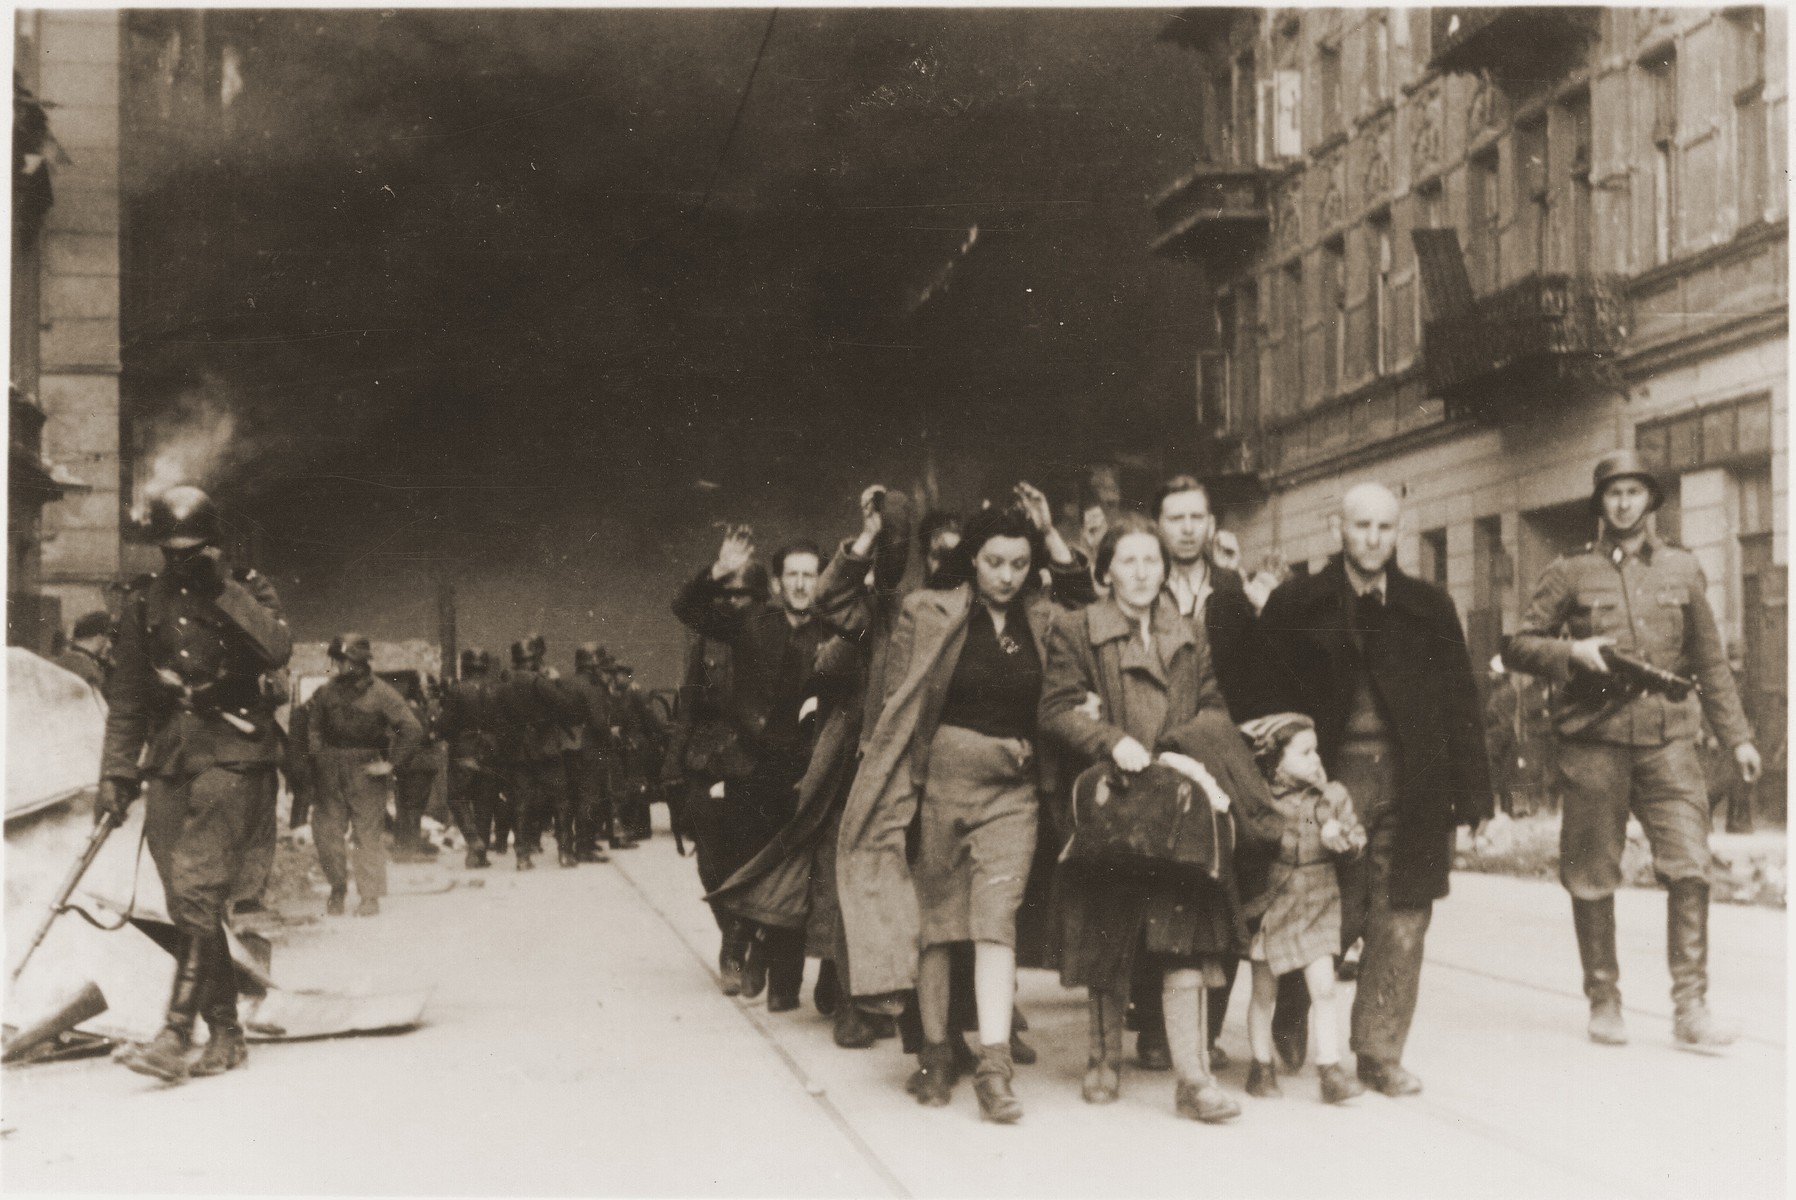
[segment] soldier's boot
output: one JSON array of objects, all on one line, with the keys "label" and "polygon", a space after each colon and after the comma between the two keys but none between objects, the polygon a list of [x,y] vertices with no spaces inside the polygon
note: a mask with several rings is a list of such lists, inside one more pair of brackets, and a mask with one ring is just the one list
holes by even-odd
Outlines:
[{"label": "soldier's boot", "polygon": [[1584,990],[1590,1005],[1588,1034],[1592,1041],[1607,1045],[1625,1045],[1628,1039],[1622,1012],[1619,979],[1614,898],[1610,896],[1595,900],[1572,899],[1574,922],[1583,973]]},{"label": "soldier's boot", "polygon": [[221,932],[208,939],[206,975],[208,992],[202,1014],[209,1031],[209,1038],[200,1057],[190,1070],[196,1076],[216,1075],[246,1065],[248,1056],[244,1030],[239,1020],[237,975],[225,935]]},{"label": "soldier's boot", "polygon": [[192,1034],[205,983],[206,949],[202,937],[187,933],[182,946],[163,1028],[150,1043],[131,1043],[117,1055],[117,1061],[130,1070],[173,1084],[184,1083],[189,1073],[188,1055],[192,1044]]},{"label": "soldier's boot", "polygon": [[1668,886],[1668,953],[1674,1005],[1674,1040],[1678,1048],[1703,1053],[1717,1053],[1737,1040],[1737,1030],[1714,1017],[1706,1005],[1707,971],[1707,939],[1710,892],[1705,880],[1678,880]]}]

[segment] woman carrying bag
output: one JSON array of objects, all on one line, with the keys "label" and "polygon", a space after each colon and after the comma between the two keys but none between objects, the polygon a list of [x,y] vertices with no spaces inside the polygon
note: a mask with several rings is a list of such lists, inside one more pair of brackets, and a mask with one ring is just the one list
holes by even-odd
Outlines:
[{"label": "woman carrying bag", "polygon": [[1209,648],[1202,628],[1184,619],[1162,591],[1168,557],[1156,526],[1132,513],[1108,530],[1098,549],[1095,573],[1111,594],[1084,611],[1060,615],[1049,637],[1039,725],[1044,743],[1067,750],[1081,765],[1110,764],[1122,788],[1155,763],[1155,751],[1178,751],[1160,759],[1196,784],[1186,819],[1205,824],[1214,854],[1208,872],[1188,862],[1151,862],[1089,857],[1076,829],[1055,881],[1061,924],[1062,985],[1090,989],[1090,1053],[1081,1095],[1090,1103],[1112,1103],[1119,1094],[1124,1024],[1136,957],[1145,955],[1163,980],[1164,1020],[1178,1082],[1174,1100],[1179,1116],[1214,1123],[1235,1119],[1241,1110],[1211,1075],[1207,1045],[1207,988],[1222,983],[1221,957],[1245,952],[1246,944],[1228,851],[1237,839],[1256,844],[1267,836],[1270,797],[1229,717],[1212,672]]}]

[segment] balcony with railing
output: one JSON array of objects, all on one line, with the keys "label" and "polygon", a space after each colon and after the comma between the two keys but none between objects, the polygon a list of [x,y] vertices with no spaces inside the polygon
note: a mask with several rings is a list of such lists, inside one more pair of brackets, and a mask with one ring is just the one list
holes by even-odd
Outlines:
[{"label": "balcony with railing", "polygon": [[1160,231],[1149,247],[1154,254],[1193,259],[1216,265],[1242,261],[1264,246],[1272,221],[1267,171],[1257,166],[1201,163],[1154,199],[1153,206]]},{"label": "balcony with railing", "polygon": [[1594,7],[1518,6],[1511,7],[1437,8],[1431,12],[1432,54],[1430,65],[1440,70],[1462,74],[1488,70],[1500,76],[1555,77],[1582,55],[1588,43],[1600,34],[1601,9]]},{"label": "balcony with railing", "polygon": [[1500,418],[1523,414],[1617,382],[1614,363],[1629,330],[1630,312],[1624,285],[1617,279],[1589,275],[1537,274],[1473,301],[1470,307],[1429,321],[1424,330],[1424,352],[1429,391],[1443,400],[1449,417],[1464,419]]}]

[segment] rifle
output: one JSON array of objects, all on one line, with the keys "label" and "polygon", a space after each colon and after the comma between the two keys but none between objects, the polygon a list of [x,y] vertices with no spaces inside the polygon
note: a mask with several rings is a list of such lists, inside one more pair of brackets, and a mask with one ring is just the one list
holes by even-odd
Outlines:
[{"label": "rifle", "polygon": [[[12,972],[11,979],[16,982],[33,954],[46,938],[57,917],[71,908],[69,900],[84,875],[91,867],[109,836],[118,826],[118,818],[113,812],[105,812],[95,826],[82,852],[69,871],[21,959]],[[88,916],[76,909],[79,915]]]}]

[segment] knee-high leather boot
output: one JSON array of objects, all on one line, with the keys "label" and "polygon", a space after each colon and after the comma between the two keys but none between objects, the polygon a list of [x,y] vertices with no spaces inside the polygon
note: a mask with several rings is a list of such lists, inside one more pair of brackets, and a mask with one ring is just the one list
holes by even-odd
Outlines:
[{"label": "knee-high leather boot", "polygon": [[1574,922],[1583,973],[1584,990],[1590,1004],[1588,1031],[1590,1039],[1601,1044],[1620,1045],[1628,1042],[1620,998],[1614,898],[1610,896],[1595,900],[1572,899]]},{"label": "knee-high leather boot", "polygon": [[1704,880],[1679,880],[1668,886],[1668,953],[1674,1005],[1674,1040],[1679,1048],[1708,1053],[1717,1052],[1735,1041],[1738,1032],[1713,1017],[1706,1004],[1707,972],[1707,938],[1710,891]]},{"label": "knee-high leather boot", "polygon": [[116,1059],[128,1069],[172,1083],[183,1083],[189,1074],[187,1055],[191,1047],[193,1028],[205,985],[206,951],[205,938],[188,932],[184,936],[164,1026],[152,1042],[130,1044]]}]

